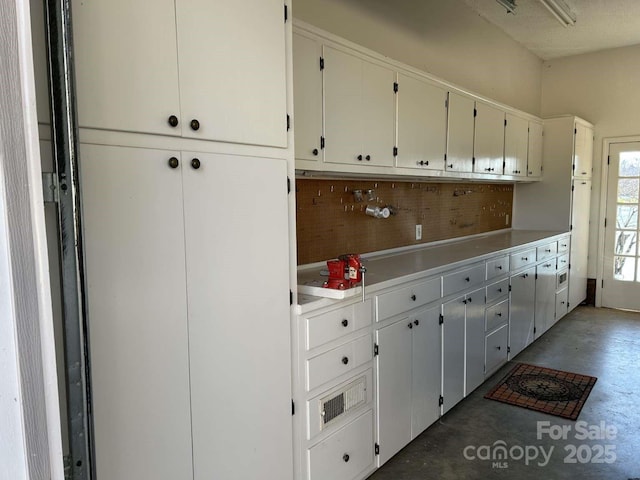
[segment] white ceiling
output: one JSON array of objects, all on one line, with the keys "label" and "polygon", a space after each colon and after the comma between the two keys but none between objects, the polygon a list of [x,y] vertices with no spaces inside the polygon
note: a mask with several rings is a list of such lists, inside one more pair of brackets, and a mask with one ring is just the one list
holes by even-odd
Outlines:
[{"label": "white ceiling", "polygon": [[563,27],[538,0],[516,0],[517,7],[515,14],[507,13],[505,8],[493,0],[464,0],[464,2],[481,16],[504,31],[508,35],[538,56],[545,60],[618,47],[640,44],[640,0],[564,0],[576,15],[577,19],[575,26]]}]

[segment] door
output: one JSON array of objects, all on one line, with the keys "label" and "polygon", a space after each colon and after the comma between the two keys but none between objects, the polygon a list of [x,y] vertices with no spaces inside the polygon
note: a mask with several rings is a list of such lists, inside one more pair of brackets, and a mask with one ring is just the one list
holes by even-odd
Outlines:
[{"label": "door", "polygon": [[413,439],[439,418],[440,412],[439,401],[441,381],[441,340],[439,319],[440,313],[440,307],[434,307],[411,318],[414,325],[412,339],[412,397],[411,420],[411,439]]},{"label": "door", "polygon": [[532,267],[511,277],[511,298],[509,328],[509,344],[510,350],[509,359],[512,359],[532,342],[534,338],[535,286],[535,267]]},{"label": "door", "polygon": [[497,108],[477,101],[476,105],[477,115],[475,121],[474,150],[475,165],[474,166],[474,172],[478,173],[493,174],[503,174],[504,149],[505,131],[504,127],[505,113]]},{"label": "door", "polygon": [[466,304],[465,337],[465,396],[469,394],[479,386],[484,380],[485,360],[485,289],[481,289],[467,295]]},{"label": "door", "polygon": [[[189,371],[183,206],[180,153],[170,151],[82,144],[81,152],[83,216],[92,394],[97,478],[129,480],[146,479],[170,480],[192,478]],[[167,162],[173,157],[177,163],[172,169]]]},{"label": "door", "polygon": [[602,298],[602,306],[606,307],[636,310],[640,310],[640,279],[638,245],[638,211],[640,203],[640,142],[626,142],[624,143],[611,143],[609,151],[609,157],[607,195]]},{"label": "door", "polygon": [[588,179],[575,178],[573,182],[572,203],[572,222],[570,254],[569,287],[568,308],[570,310],[576,307],[586,299],[587,293],[588,244],[589,242],[589,218],[592,180]]},{"label": "door", "polygon": [[527,166],[527,176],[536,178],[542,176],[543,137],[543,125],[540,123],[531,121],[529,122],[528,143]]},{"label": "door", "polygon": [[292,475],[291,359],[290,348],[288,204],[286,182],[287,174],[286,161],[266,158],[184,152],[183,176],[187,280],[194,480],[218,478],[262,478],[267,471],[274,478],[290,479]]},{"label": "door", "polygon": [[[175,5],[178,47],[178,61],[182,114],[183,136],[237,143],[283,147],[287,146],[286,117],[286,62],[284,6],[282,0],[245,0],[229,2],[213,2],[206,0],[176,0]],[[200,126],[197,130],[191,127],[192,120],[197,120]],[[145,32],[148,22],[143,20],[141,31]]]},{"label": "door", "polygon": [[[73,0],[74,47],[78,117],[80,127],[171,135],[180,135],[182,122],[180,111],[174,0],[126,0],[92,1]],[[168,120],[173,114],[179,122],[176,127],[172,127]]]},{"label": "door", "polygon": [[395,72],[386,67],[363,60],[362,65],[362,104],[360,110],[363,127],[364,160],[362,164],[393,167],[394,162],[394,152],[396,128],[395,117],[395,94],[394,90]]},{"label": "door", "polygon": [[474,115],[475,103],[472,99],[449,91],[448,103],[447,155],[445,167],[447,171],[460,172],[471,172],[473,171],[474,125]]},{"label": "door", "polygon": [[397,144],[398,150],[397,167],[416,168],[434,170],[443,170],[446,147],[447,102],[447,92],[436,86],[403,74],[398,74],[399,87],[398,98],[398,139]]},{"label": "door", "polygon": [[379,347],[379,354],[377,358],[378,422],[378,442],[380,446],[380,454],[378,458],[378,466],[385,463],[411,440],[411,396],[412,380],[411,376],[412,360],[411,354],[412,344],[412,330],[408,325],[412,325],[408,318],[376,331],[376,340]]},{"label": "door", "polygon": [[320,69],[321,45],[315,40],[299,34],[293,34],[293,41],[294,115],[293,119],[295,136],[295,159],[318,161],[322,158],[322,151],[320,141],[322,134],[322,73]]},{"label": "door", "polygon": [[443,339],[442,356],[442,377],[443,415],[464,398],[465,376],[465,297],[459,297],[443,305],[443,314],[444,320],[442,334]]},{"label": "door", "polygon": [[507,113],[506,118],[504,145],[504,159],[505,163],[504,172],[505,175],[521,176],[527,176],[527,157],[528,151],[529,121],[511,114]]}]

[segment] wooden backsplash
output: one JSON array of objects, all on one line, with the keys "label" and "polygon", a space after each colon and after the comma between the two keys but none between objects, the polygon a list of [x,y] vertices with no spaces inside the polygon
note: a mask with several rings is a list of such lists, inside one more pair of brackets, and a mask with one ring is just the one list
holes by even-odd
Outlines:
[{"label": "wooden backsplash", "polygon": [[[379,181],[296,179],[297,228],[297,252],[299,265],[328,260],[344,253],[364,253],[511,228],[513,185],[502,184],[404,182]],[[393,213],[388,219],[378,219],[365,214],[366,205],[391,207]],[[422,224],[422,240],[415,241],[416,224]],[[364,198],[361,202],[355,200],[354,190],[362,190]],[[373,190],[373,200],[367,200],[367,190]]]}]

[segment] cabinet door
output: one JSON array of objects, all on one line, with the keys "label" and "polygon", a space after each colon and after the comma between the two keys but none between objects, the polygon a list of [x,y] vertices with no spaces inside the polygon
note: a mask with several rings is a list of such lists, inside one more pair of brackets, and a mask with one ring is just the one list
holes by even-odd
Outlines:
[{"label": "cabinet door", "polygon": [[593,140],[593,132],[592,128],[577,122],[575,124],[575,140],[574,149],[573,172],[573,176],[584,178],[590,178],[592,174]]},{"label": "cabinet door", "polygon": [[180,118],[179,86],[178,79],[174,0],[137,0],[87,1],[73,0],[74,64],[76,76],[78,120],[81,127],[172,135],[181,135],[180,125],[175,129],[168,124],[169,116],[174,115],[183,125],[185,119]]},{"label": "cabinet door", "polygon": [[504,146],[505,133],[504,128],[505,113],[501,110],[497,108],[477,101],[476,106],[477,113],[475,121],[474,152],[475,163],[474,168],[474,172],[478,173],[499,174],[503,174]]},{"label": "cabinet door", "polygon": [[376,331],[376,335],[379,352],[377,359],[378,437],[378,442],[380,446],[380,454],[378,458],[378,466],[382,465],[407,444],[411,441],[411,396],[412,380],[411,376],[412,360],[411,356],[412,342],[412,331],[409,327],[408,318]]},{"label": "cabinet door", "polygon": [[[286,147],[286,57],[283,0],[242,0],[230,2],[212,2],[208,0],[176,0],[175,5],[179,58],[180,98],[183,115],[183,135],[189,137],[238,143]],[[190,127],[190,122],[195,119],[200,123],[196,131]],[[148,21],[141,21],[141,32],[145,32]]]},{"label": "cabinet door", "polygon": [[447,91],[433,85],[406,75],[398,74],[399,91],[397,95],[398,101],[398,139],[397,144],[398,150],[397,167],[417,168],[433,170],[443,170],[446,148],[447,102]]},{"label": "cabinet door", "polygon": [[576,178],[573,183],[572,202],[571,239],[569,281],[569,290],[568,305],[569,311],[579,305],[586,298],[587,280],[588,247],[589,241],[589,218],[592,180]]},{"label": "cabinet door", "polygon": [[294,115],[293,120],[295,136],[295,159],[317,161],[321,159],[321,151],[320,139],[322,135],[322,74],[320,69],[321,45],[315,40],[299,34],[293,34],[293,70],[294,92]]},{"label": "cabinet door", "polygon": [[81,169],[89,332],[91,350],[92,400],[97,476],[106,479],[163,479],[192,478],[188,338],[183,209],[181,170],[184,166],[173,169],[166,163],[170,157],[181,158],[178,152],[82,144],[81,149]]},{"label": "cabinet door", "polygon": [[466,365],[465,386],[465,396],[469,394],[484,382],[485,336],[485,290],[481,289],[467,295],[466,302],[465,339],[465,361]]},{"label": "cabinet door", "polygon": [[505,175],[521,176],[527,176],[527,158],[528,150],[529,122],[523,118],[507,113],[506,118],[504,145],[504,159],[505,163],[504,172]]},{"label": "cabinet door", "polygon": [[441,382],[441,333],[439,321],[440,307],[434,307],[409,319],[413,322],[412,361],[412,398],[411,421],[411,438],[413,439],[439,418],[440,412],[439,401]]},{"label": "cabinet door", "polygon": [[[194,479],[229,478],[261,478],[267,470],[273,478],[291,479],[292,475],[291,374],[288,261],[289,257],[287,182],[286,161],[274,159],[184,152],[183,178],[188,297],[190,365]],[[255,289],[247,289],[248,280],[266,272],[270,279]],[[199,169],[192,168],[193,158],[199,159]]]},{"label": "cabinet door", "polygon": [[362,90],[363,94],[360,112],[363,129],[364,159],[362,163],[368,165],[387,166],[392,167],[394,163],[393,150],[395,142],[395,94],[394,90],[395,72],[385,67],[363,60]]},{"label": "cabinet door", "polygon": [[535,267],[532,267],[510,278],[512,288],[509,330],[510,359],[512,359],[533,341],[534,335],[535,289]]},{"label": "cabinet door", "polygon": [[443,342],[442,363],[442,385],[443,406],[442,413],[444,414],[460,401],[464,396],[465,379],[464,375],[465,363],[465,297],[460,297],[443,305],[443,311],[444,321],[442,329]]},{"label": "cabinet door", "polygon": [[361,164],[364,162],[363,140],[362,101],[362,61],[354,56],[332,48],[325,46],[323,55],[325,66],[323,72],[324,77],[325,127],[325,147],[324,158],[325,162],[336,163]]},{"label": "cabinet door", "polygon": [[541,123],[530,121],[529,124],[528,147],[527,164],[527,176],[532,177],[542,177],[542,166],[543,132],[543,126]]},{"label": "cabinet door", "polygon": [[474,113],[475,103],[472,99],[449,91],[448,104],[448,119],[447,142],[446,170],[456,172],[473,172],[473,165],[472,161],[474,149]]},{"label": "cabinet door", "polygon": [[535,292],[535,338],[537,339],[553,325],[555,314],[556,268],[556,259],[552,258],[536,267]]}]

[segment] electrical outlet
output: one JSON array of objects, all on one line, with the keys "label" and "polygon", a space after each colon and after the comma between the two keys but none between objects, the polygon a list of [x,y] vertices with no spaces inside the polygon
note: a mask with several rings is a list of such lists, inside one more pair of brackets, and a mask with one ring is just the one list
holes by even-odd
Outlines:
[{"label": "electrical outlet", "polygon": [[416,227],[416,240],[421,240],[422,238],[422,226],[421,224],[417,224]]},{"label": "electrical outlet", "polygon": [[509,223],[510,215],[509,217],[508,213],[505,218],[505,225],[507,225],[508,227]]}]

